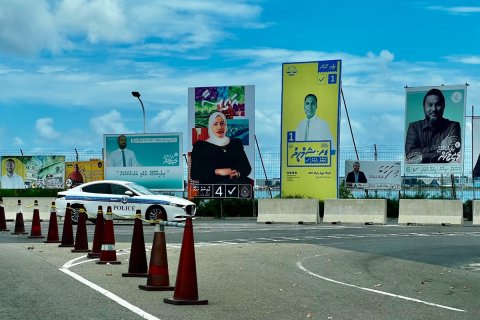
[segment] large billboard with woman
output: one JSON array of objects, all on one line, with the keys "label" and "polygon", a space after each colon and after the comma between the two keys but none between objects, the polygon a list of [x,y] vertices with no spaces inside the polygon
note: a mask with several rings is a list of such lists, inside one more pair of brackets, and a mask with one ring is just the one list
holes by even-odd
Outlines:
[{"label": "large billboard with woman", "polygon": [[254,154],[255,150],[254,127],[254,86],[221,86],[219,87],[203,87],[189,88],[188,94],[189,100],[189,114],[188,121],[191,132],[189,139],[189,145],[191,149],[189,160],[189,197],[218,198],[251,198],[254,180]]}]

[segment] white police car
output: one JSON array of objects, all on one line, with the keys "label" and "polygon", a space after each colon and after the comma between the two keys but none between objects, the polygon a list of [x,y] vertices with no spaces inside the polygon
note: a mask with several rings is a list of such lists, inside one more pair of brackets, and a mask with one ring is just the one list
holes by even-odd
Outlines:
[{"label": "white police car", "polygon": [[142,186],[132,182],[115,180],[101,180],[82,184],[69,190],[58,192],[55,204],[58,216],[64,217],[67,205],[68,203],[72,208],[72,219],[74,223],[78,223],[78,214],[80,208],[84,208],[88,215],[88,219],[94,221],[97,215],[99,206],[101,206],[104,214],[107,212],[107,207],[111,206],[113,215],[113,219],[134,219],[137,210],[141,210],[142,216],[147,220],[161,219],[167,221],[179,221],[183,220],[188,216],[194,216],[196,212],[196,206],[193,202],[179,197],[155,194],[150,190]]}]

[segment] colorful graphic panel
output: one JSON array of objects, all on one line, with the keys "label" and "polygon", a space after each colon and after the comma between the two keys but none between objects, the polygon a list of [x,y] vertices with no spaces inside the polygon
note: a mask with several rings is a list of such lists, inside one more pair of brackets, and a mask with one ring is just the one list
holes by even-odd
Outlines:
[{"label": "colorful graphic panel", "polygon": [[183,140],[182,133],[166,133],[162,134],[110,134],[104,135],[104,143],[105,179],[123,180],[135,182],[148,188],[153,190],[172,191],[181,191],[184,189],[183,176],[182,142]]},{"label": "colorful graphic panel", "polygon": [[463,174],[463,164],[465,121],[466,85],[459,86],[419,87],[406,88],[405,158],[405,175],[458,174]]},{"label": "colorful graphic panel", "polygon": [[87,161],[65,162],[65,188],[72,188],[86,182],[96,181],[104,179],[104,165],[103,160],[91,160]]},{"label": "colorful graphic panel", "polygon": [[249,198],[253,197],[255,142],[254,138],[255,118],[255,95],[254,86],[220,86],[218,87],[203,87],[189,88],[188,92],[189,100],[189,117],[188,121],[192,134],[189,138],[189,144],[192,148],[189,154],[189,197],[216,198]]},{"label": "colorful graphic panel", "polygon": [[336,60],[311,62],[284,63],[282,67],[282,112],[281,147],[282,151],[281,176],[281,190],[282,196],[300,196],[320,199],[333,198],[337,197],[338,184],[337,180],[338,170],[337,156],[338,152],[340,111],[339,106],[341,75],[341,60]]},{"label": "colorful graphic panel", "polygon": [[2,168],[1,187],[3,189],[15,189],[40,188],[61,189],[64,187],[65,165],[65,156],[2,156],[1,159]]}]

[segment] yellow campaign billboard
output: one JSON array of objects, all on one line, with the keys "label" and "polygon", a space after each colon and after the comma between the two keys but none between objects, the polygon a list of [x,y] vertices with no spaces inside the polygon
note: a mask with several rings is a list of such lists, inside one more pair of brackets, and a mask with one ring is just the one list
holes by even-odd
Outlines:
[{"label": "yellow campaign billboard", "polygon": [[72,188],[84,183],[93,181],[104,180],[104,164],[103,160],[97,160],[93,160],[85,161],[65,162],[65,183],[67,188]]},{"label": "yellow campaign billboard", "polygon": [[282,157],[281,166],[281,193],[283,197],[294,196],[300,196],[319,199],[336,198],[338,189],[338,165],[337,160],[339,137],[339,128],[340,110],[339,106],[341,75],[341,60],[330,60],[311,62],[285,63],[282,66],[282,108],[281,153]]}]

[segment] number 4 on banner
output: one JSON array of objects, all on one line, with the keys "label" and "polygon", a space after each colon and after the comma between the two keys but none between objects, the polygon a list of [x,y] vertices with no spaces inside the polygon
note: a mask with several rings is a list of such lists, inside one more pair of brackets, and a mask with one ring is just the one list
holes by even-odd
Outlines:
[{"label": "number 4 on banner", "polygon": [[221,198],[225,197],[225,186],[223,185],[219,185],[218,187],[217,185],[214,193],[214,198]]}]

